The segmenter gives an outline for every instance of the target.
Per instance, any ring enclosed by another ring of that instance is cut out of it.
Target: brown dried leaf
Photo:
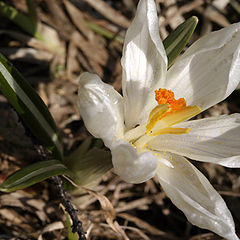
[[[230,23],[224,15],[220,13],[214,8],[212,6],[208,6],[210,7],[206,7],[208,8],[204,10],[204,15],[210,19],[212,21],[218,24],[223,27],[226,27],[230,25]]]
[[[52,54],[48,52],[43,50],[39,50],[31,48],[18,48],[12,47],[8,48],[4,47],[6,48],[0,48],[0,52],[7,56],[10,60],[14,60],[19,59],[19,60],[33,63],[35,62],[38,63],[39,61],[43,61],[50,62],[53,57],[53,55]]]
[[[165,5],[167,8],[166,14],[166,18],[170,18],[168,17],[176,15],[174,16],[176,17],[171,18],[171,22],[170,20],[169,24],[173,30],[174,29],[178,27],[177,26],[184,22],[184,18],[181,14],[177,14],[177,13],[179,10],[176,4],[177,1],[175,0],[167,0],[169,1],[165,1]]]
[[[122,212],[133,209],[138,208],[142,209],[146,209],[148,204],[152,203],[153,199],[152,199],[149,197],[146,197],[142,198],[135,200],[131,202],[128,202],[128,204],[125,204],[121,207],[115,208],[116,212]]]
[[[195,1],[188,3],[187,3],[178,9],[179,10],[175,12],[169,16],[165,20],[160,23],[160,27],[166,26],[168,24],[172,21],[172,19],[176,18],[176,17],[181,15],[185,13],[194,10],[192,9],[196,9],[203,4],[204,4],[204,1],[202,0],[195,0]]]
[[[55,230],[59,230],[64,228],[64,224],[60,221],[56,222],[50,224],[45,227],[44,228],[42,231],[43,232],[39,235],[38,240],[43,240],[43,236],[42,235],[47,232],[51,232]]]
[[[125,28],[128,28],[130,24],[130,22],[127,18],[122,15],[117,11],[108,5],[108,4],[101,0],[85,0],[86,2],[99,12],[105,17],[114,23]]]
[[[77,57],[78,53],[76,45],[71,41],[70,42],[68,47],[67,60],[67,67],[66,65],[67,78],[75,85],[77,84],[76,79],[76,72],[80,72],[81,69],[77,60]]]
[[[75,31],[74,31],[71,38],[74,43],[83,51],[85,55],[89,57],[91,59],[102,65],[106,64],[108,56],[106,51],[101,47],[99,47],[86,40],[85,39],[79,32]]]
[[[165,232],[158,229],[146,222],[141,219],[126,213],[121,213],[117,215],[127,220],[128,221],[132,222],[142,229],[144,229],[150,233],[150,234],[164,237],[166,239],[176,239],[176,238]]]
[[[102,208],[104,211],[104,215],[107,222],[112,229],[121,236],[121,239],[127,240],[129,239],[123,230],[122,230],[117,221],[115,221],[116,215],[115,211],[111,203],[108,199],[108,198],[101,194],[89,189],[82,187],[84,190],[93,196],[97,198],[100,203]]]
[[[96,44],[97,42],[99,45],[99,36],[95,35],[93,31],[88,27],[85,20],[84,21],[83,13],[78,9],[71,3],[68,1],[64,0],[63,2],[72,20],[75,25],[81,32],[83,34],[92,42]]]
[[[84,187],[80,186],[76,184],[68,178],[66,177],[73,185],[79,189],[81,189],[88,193],[94,197],[98,199],[102,208],[104,216],[107,222],[112,229],[118,234],[120,238],[118,239],[128,240],[130,240],[129,239],[123,230],[115,219],[116,218],[116,214],[114,209],[111,203],[108,199],[108,198],[101,194],[97,192]]]

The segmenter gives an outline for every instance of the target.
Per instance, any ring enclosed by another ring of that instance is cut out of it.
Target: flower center
[[[151,112],[149,116],[148,122],[146,126],[146,134],[149,135],[154,136],[162,134],[182,134],[187,133],[191,130],[188,128],[171,128],[171,126],[194,116],[201,112],[201,108],[197,106],[186,106],[186,102],[184,98],[175,99],[174,94],[171,90],[164,89],[160,89],[155,91],[155,98],[159,105],[156,106]]]
[[[158,105],[150,112],[147,124],[141,125],[125,133],[125,139],[133,144],[137,148],[142,151],[147,145],[147,143],[155,137],[162,134],[185,134],[187,133],[192,129],[188,128],[175,128],[171,127],[171,126],[188,119],[196,115],[201,112],[201,108],[197,105],[193,106],[186,106],[186,102],[184,98],[175,99],[174,94],[171,90],[164,89],[155,90],[155,98],[158,103]]]

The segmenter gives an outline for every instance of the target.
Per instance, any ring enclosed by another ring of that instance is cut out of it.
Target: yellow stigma
[[[151,112],[149,116],[148,123],[146,127],[146,134],[154,136],[162,134],[183,134],[187,133],[192,129],[188,128],[171,128],[171,126],[194,116],[201,112],[201,108],[197,105],[193,106],[186,106],[186,102],[184,98],[181,98],[177,100],[175,99],[174,94],[171,90],[164,89],[160,89],[155,91],[155,98],[159,105],[154,108]]]

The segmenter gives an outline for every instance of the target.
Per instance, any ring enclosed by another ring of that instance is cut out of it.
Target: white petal
[[[193,224],[205,229],[208,229],[229,240],[239,240],[235,233],[235,226],[231,214],[224,201],[201,172],[197,170],[194,166],[183,157],[176,155],[170,155],[166,154],[165,156],[169,159],[174,166],[174,168],[168,167],[164,164],[159,163],[159,166],[157,170],[157,175],[164,190],[173,203],[181,210],[183,211],[189,221]]]
[[[174,91],[176,98],[184,97],[186,100],[188,105],[199,105],[204,110],[217,103],[223,100],[232,93],[232,92],[237,86],[240,80],[240,23],[230,25],[230,26],[219,31],[213,32],[203,37],[192,45],[172,67],[168,72],[165,87]]]
[[[78,98],[78,106],[85,125],[90,133],[97,138],[102,138],[106,146],[110,147],[113,142],[119,138],[122,138],[123,134],[123,116],[122,97],[112,86],[101,81],[101,80],[97,75],[88,73],[87,72],[80,75],[79,81]]]
[[[157,164],[158,160],[151,152],[146,152],[139,154],[134,147],[133,147],[128,143],[124,141],[118,141],[115,146],[111,147],[112,159],[115,173],[119,175],[121,178],[127,182],[134,183],[140,183],[145,181],[153,177],[156,173]]]
[[[151,148],[161,151],[168,151],[179,154],[179,155],[183,155],[192,159],[206,162],[210,162],[222,165],[228,167],[240,167],[240,114],[235,114],[227,116],[215,117],[197,120],[188,121],[174,126],[175,127],[188,128],[192,128],[188,134],[176,135],[172,134],[166,135],[160,135],[150,142],[148,143]]]
[[[165,76],[167,68],[167,59],[165,51],[159,35],[158,22],[155,0],[140,0],[135,17],[126,34],[123,51],[123,56],[121,61],[123,69],[123,89],[125,113],[125,117],[127,128],[131,128],[140,123],[142,119],[148,116],[144,113],[150,111],[156,103],[154,99],[154,90],[160,87],[162,81]]]

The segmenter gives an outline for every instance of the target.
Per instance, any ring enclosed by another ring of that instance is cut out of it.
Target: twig
[[[65,209],[68,213],[71,218],[73,223],[72,226],[72,231],[73,233],[77,233],[79,237],[79,240],[86,240],[85,234],[82,227],[82,222],[78,219],[76,211],[68,198],[66,193],[64,189],[63,190],[62,182],[61,178],[59,176],[55,176],[51,178],[55,183],[60,196],[61,196]]]

